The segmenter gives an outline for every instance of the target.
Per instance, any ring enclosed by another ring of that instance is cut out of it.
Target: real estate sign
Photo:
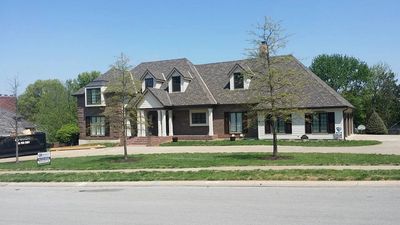
[[[40,165],[50,164],[51,162],[51,153],[49,152],[39,152],[37,155],[37,164]]]

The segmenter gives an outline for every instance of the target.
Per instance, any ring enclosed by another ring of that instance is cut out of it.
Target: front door
[[[150,111],[147,113],[148,129],[148,135],[151,136],[158,136],[158,115],[157,111]]]

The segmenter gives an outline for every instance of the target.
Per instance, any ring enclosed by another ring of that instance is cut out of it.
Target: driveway
[[[400,155],[400,135],[352,135],[348,140],[377,140],[382,141],[382,144],[369,146],[353,147],[314,147],[292,146],[279,146],[279,152],[309,152],[332,153],[353,153],[376,154],[393,154]],[[128,154],[143,154],[166,153],[198,153],[221,152],[272,152],[272,146],[193,146],[171,147],[158,147],[154,146],[150,147],[142,146],[128,146]],[[87,156],[102,155],[114,155],[123,154],[123,147],[113,147],[109,148],[63,151],[52,152],[52,157],[55,158]],[[36,158],[36,156],[26,156],[21,158],[21,160],[31,160]],[[0,159],[0,162],[12,161],[16,160],[13,158],[6,159]]]

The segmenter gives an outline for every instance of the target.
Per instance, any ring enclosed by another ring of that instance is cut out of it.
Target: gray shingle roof
[[[164,106],[179,106],[202,105],[225,104],[244,104],[249,103],[252,99],[250,90],[230,90],[229,87],[229,78],[228,74],[236,67],[238,68],[251,69],[254,65],[253,61],[248,59],[224,62],[195,65],[185,58],[177,59],[149,62],[142,63],[131,70],[137,80],[140,80],[146,72],[150,72],[157,79],[164,82],[160,89],[150,88],[149,92],[156,96]],[[285,71],[290,70],[293,78],[303,83],[295,90],[286,90],[297,93],[302,97],[302,101],[298,102],[294,107],[305,108],[344,107],[350,107],[354,108],[350,103],[336,92],[300,62],[292,55],[274,57],[272,60],[277,60],[276,65],[277,69]],[[166,80],[173,70],[179,71],[185,79],[189,79],[189,84],[185,92],[175,93],[169,93],[165,90],[168,86]],[[107,82],[116,78],[119,74],[111,69],[101,76],[90,83],[87,87],[100,86],[106,85]],[[84,94],[84,89],[74,94]],[[252,86],[250,82],[250,89]]]
[[[278,57],[283,58],[285,60],[277,60],[278,62],[277,69],[284,70],[290,69],[294,75],[293,79],[298,79],[302,81],[302,85],[299,85],[298,90],[289,90],[295,92],[302,96],[302,100],[294,107],[307,108],[338,107],[353,107],[349,102],[337,93],[318,77],[291,55]],[[247,59],[248,60],[241,60],[225,62],[196,65],[196,67],[219,104],[245,104],[251,102],[250,90],[230,90],[227,86],[229,83],[229,77],[227,75],[237,64],[244,68],[252,68],[252,61]]]
[[[0,108],[0,136],[8,136],[13,133],[14,133],[14,124],[15,112],[11,112],[7,110],[3,109]],[[25,129],[35,128],[35,126],[31,123],[23,119],[19,119],[18,126],[18,133],[23,133],[21,132]]]

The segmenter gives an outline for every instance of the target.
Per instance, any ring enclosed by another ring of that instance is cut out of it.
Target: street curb
[[[30,187],[91,187],[95,188],[108,187],[400,187],[400,181],[139,181],[137,182],[23,182],[19,183],[11,182],[13,183],[0,182],[0,188]]]

